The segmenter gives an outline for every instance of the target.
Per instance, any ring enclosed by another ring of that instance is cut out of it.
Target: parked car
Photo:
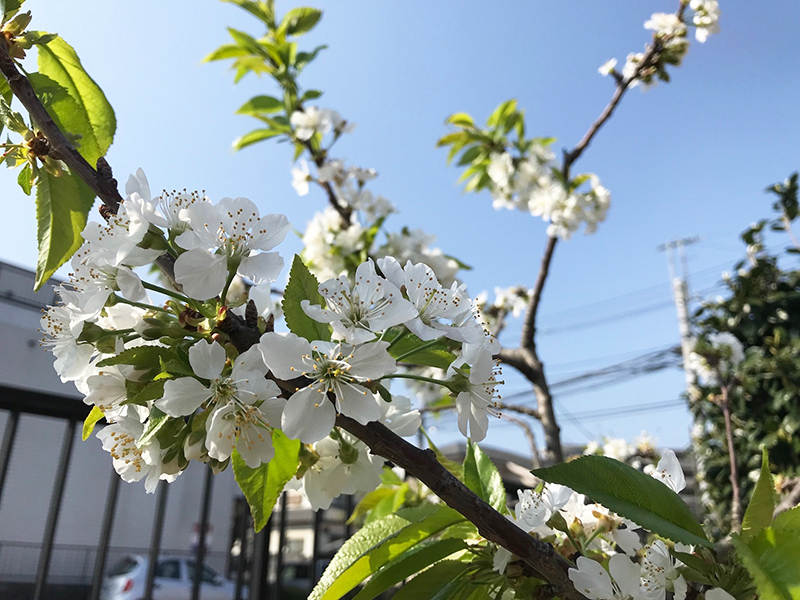
[[[140,555],[126,555],[108,572],[103,584],[101,600],[141,600],[144,596],[148,565],[148,558]],[[195,562],[193,558],[177,556],[160,556],[156,565],[153,592],[153,600],[190,600],[195,570]],[[233,600],[235,593],[235,583],[223,577],[210,567],[204,565],[201,582],[201,600]],[[243,598],[248,593],[243,590]]]

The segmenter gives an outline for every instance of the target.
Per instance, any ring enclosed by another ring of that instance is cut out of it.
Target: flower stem
[[[406,358],[433,346],[440,341],[438,338],[437,339],[429,341],[395,358],[398,363],[399,362]]]
[[[407,329],[397,335],[389,344],[387,350],[389,350],[395,346],[401,340],[408,335],[409,331]]]
[[[175,292],[154,284],[144,281],[141,282],[145,288],[162,294],[168,296],[185,303],[192,303],[191,299],[179,293]]]
[[[172,314],[163,308],[147,304],[129,300],[122,297],[117,296],[117,302],[119,302],[147,310],[151,310],[165,313]]]
[[[383,377],[380,379],[394,379],[394,378],[415,380],[442,386],[450,389],[448,381],[417,375],[406,373],[399,373],[395,374],[390,374]]]

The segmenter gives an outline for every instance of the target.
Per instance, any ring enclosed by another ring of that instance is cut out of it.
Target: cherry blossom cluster
[[[567,239],[583,225],[585,233],[590,234],[595,232],[599,223],[605,220],[610,203],[610,192],[602,186],[598,177],[593,174],[579,175],[567,186],[554,176],[555,169],[554,155],[544,142],[534,143],[527,157],[514,158],[509,152],[491,153],[487,174],[492,181],[491,190],[494,207],[499,210],[503,208],[522,210],[542,219],[548,223],[548,236]],[[588,181],[588,190],[581,187]]]
[[[295,128],[294,137],[305,143],[315,135],[322,140],[332,132],[332,138],[324,152],[324,158],[310,165],[304,158],[292,170],[292,185],[299,196],[308,195],[312,183],[318,185],[331,195],[340,210],[332,206],[316,213],[308,224],[303,239],[304,246],[303,257],[314,274],[322,280],[354,272],[356,266],[369,257],[376,259],[391,256],[403,263],[407,261],[422,262],[430,266],[444,285],[453,284],[462,265],[433,246],[436,237],[419,229],[404,228],[398,233],[385,231],[385,241],[381,244],[378,240],[378,233],[383,230],[384,221],[397,210],[390,201],[366,188],[366,184],[379,176],[375,169],[347,166],[342,159],[328,158],[331,148],[341,134],[353,131],[354,125],[346,121],[335,111],[311,107],[293,113],[291,123]]]
[[[672,556],[666,544],[658,539],[643,548],[641,527],[632,521],[620,517],[599,504],[588,502],[586,498],[567,487],[555,484],[545,484],[535,490],[520,490],[514,512],[516,524],[531,535],[550,542],[565,555],[579,554],[574,567],[569,569],[568,575],[578,591],[591,600],[664,600],[669,591],[676,600],[685,600],[689,586],[680,570],[683,564]],[[679,492],[686,486],[683,470],[673,450],[665,450],[660,461],[651,474],[674,492]],[[493,562],[495,571],[512,577],[516,574],[518,558],[501,547],[497,547]],[[708,597],[720,600],[729,598],[723,590],[719,590]],[[607,568],[591,557],[610,556]],[[675,544],[675,550],[691,553],[691,547]]]
[[[685,5],[679,13],[654,13],[644,24],[644,28],[653,32],[654,41],[660,43],[659,51],[652,62],[646,62],[646,52],[629,53],[620,74],[615,70],[618,61],[612,58],[599,67],[598,72],[605,76],[612,75],[632,88],[641,85],[644,90],[661,79],[666,81],[670,80],[663,68],[667,65],[679,66],[688,51],[690,42],[687,37],[689,20],[684,15]],[[691,22],[695,27],[695,39],[703,44],[711,34],[720,32],[718,23],[720,14],[718,0],[692,0],[687,4],[692,11]]]
[[[490,303],[488,292],[484,291],[477,295],[476,303],[480,310],[485,326],[496,335],[504,328],[506,316],[511,315],[515,318],[521,317],[526,310],[533,291],[524,286],[518,285],[506,288],[494,287],[494,300]]]
[[[456,398],[462,432],[483,439],[496,398],[495,342],[485,334],[462,284],[442,285],[429,265],[385,257],[376,264],[369,258],[357,266],[354,277],[341,276],[319,283],[320,302],[302,301],[299,308],[310,322],[325,324],[334,339],[310,341],[293,333],[274,333],[277,308],[270,300],[271,289],[285,262],[275,249],[291,227],[284,215],[261,215],[254,203],[244,198],[224,198],[215,204],[201,193],[173,192],[154,197],[142,170],[128,180],[126,199],[106,223],[90,222],[83,233],[85,243],[72,259],[70,281],[59,288],[60,303],[47,309],[42,319],[45,341],[55,356],[55,369],[63,381],[72,381],[97,416],[108,423],[97,435],[121,477],[128,482],[144,480],[146,491],[153,492],[159,480],[173,481],[193,459],[209,463],[216,472],[227,467],[235,452],[250,469],[270,461],[274,454],[273,435],[276,430],[303,443],[301,467],[294,485],[303,490],[315,508],[325,507],[339,494],[370,490],[379,484],[383,461],[369,454],[363,443],[334,426],[338,413],[364,424],[378,420],[400,435],[414,435],[422,420],[409,399],[387,391],[393,377],[419,378],[399,371],[405,357],[438,343],[453,358],[445,379],[425,378]],[[260,340],[246,351],[238,352],[225,327],[230,312],[259,328]],[[136,269],[165,259],[174,266],[174,283],[155,284],[141,278]],[[404,340],[413,350],[399,351]]]

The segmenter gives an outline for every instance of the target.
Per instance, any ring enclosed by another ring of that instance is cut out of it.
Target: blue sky
[[[629,95],[574,169],[596,172],[612,193],[612,208],[597,234],[559,244],[541,308],[540,353],[552,382],[679,342],[665,258],[655,247],[668,239],[699,234],[705,239],[688,251],[692,291],[714,294],[721,273],[742,255],[736,235],[752,221],[768,214],[770,201],[762,189],[800,167],[796,28],[800,20],[800,4],[791,0],[774,0],[769,3],[722,2],[721,32],[704,44],[693,43],[683,66],[673,71],[673,83]],[[528,135],[557,136],[556,148],[574,145],[609,100],[613,83],[595,72],[606,59],[641,50],[649,36],[642,26],[652,11],[674,11],[676,1],[523,1],[375,2],[340,0],[319,4],[325,11],[323,21],[302,44],[330,46],[302,76],[303,86],[326,91],[319,103],[358,123],[356,131],[337,145],[337,154],[351,164],[376,168],[381,175],[371,188],[394,202],[402,213],[391,218],[389,228],[422,227],[438,236],[438,245],[475,268],[464,276],[473,295],[486,288],[533,283],[545,240],[545,224],[522,213],[493,211],[488,195],[463,195],[456,183],[459,172],[445,165],[445,152],[434,147],[448,113],[466,111],[482,121],[499,102],[514,97],[527,112]],[[231,5],[209,0],[118,2],[87,0],[77,5],[56,0],[28,0],[34,28],[62,33],[115,106],[119,127],[108,158],[120,181],[141,165],[155,188],[205,189],[211,197],[248,196],[265,212],[284,212],[300,230],[324,201],[320,195],[298,198],[290,186],[291,150],[286,146],[268,142],[234,154],[229,142],[256,125],[233,112],[252,95],[274,91],[268,79],[247,78],[237,87],[223,64],[201,65],[202,57],[226,40],[225,24],[258,33],[256,22]],[[582,420],[579,427],[562,416],[564,442],[581,443],[604,434],[632,438],[646,428],[662,445],[685,446],[690,424],[684,408]],[[671,369],[617,385],[558,397],[558,410],[576,413],[677,399],[683,388],[683,373]],[[16,186],[16,173],[0,173],[3,204],[14,212],[0,241],[0,258],[28,267],[36,264],[34,205]],[[524,440],[514,427],[493,423],[486,443],[525,451]],[[434,440],[443,443],[458,438],[453,419],[441,419]],[[525,382],[506,368],[507,394],[525,389]],[[285,257],[300,249],[293,238],[281,247]],[[278,0],[279,13],[295,5]],[[520,324],[511,322],[508,334],[518,333]]]

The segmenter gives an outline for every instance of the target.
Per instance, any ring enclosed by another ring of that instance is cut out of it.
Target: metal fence
[[[76,430],[88,413],[89,407],[74,399],[66,399],[37,392],[0,386],[0,409],[7,410],[8,414],[0,448],[0,506],[21,416],[28,414],[63,419],[66,424],[59,453],[53,458],[57,463],[41,544],[3,543],[0,547],[0,574],[9,570],[23,579],[34,580],[32,600],[44,600],[52,596],[46,592],[46,586],[54,581],[61,583],[72,582],[90,586],[88,600],[99,600],[107,565],[127,554],[146,554],[148,567],[144,600],[152,600],[158,558],[162,553],[161,543],[170,485],[163,483],[158,487],[149,547],[145,549],[114,547],[110,545],[120,487],[120,478],[112,472],[101,520],[99,539],[93,547],[53,544],[59,520],[67,475],[72,457]],[[290,512],[286,493],[281,496],[279,506],[265,528],[256,535],[252,535],[252,522],[247,518],[237,519],[237,539],[239,543],[236,554],[206,552],[206,537],[212,500],[212,471],[207,467],[204,472],[199,519],[199,537],[193,559],[201,568],[196,568],[190,596],[192,600],[200,600],[203,564],[210,564],[218,568],[224,563],[228,575],[235,583],[234,600],[281,600],[284,596],[284,584],[286,535]],[[312,551],[306,574],[309,592],[322,572],[321,533],[326,523],[324,510],[313,516]],[[278,532],[278,551],[271,554],[270,543],[273,528]],[[352,509],[352,498],[348,496],[344,508],[348,516]],[[344,528],[345,540],[350,534],[350,525],[339,522]],[[170,555],[191,554],[169,550]]]

